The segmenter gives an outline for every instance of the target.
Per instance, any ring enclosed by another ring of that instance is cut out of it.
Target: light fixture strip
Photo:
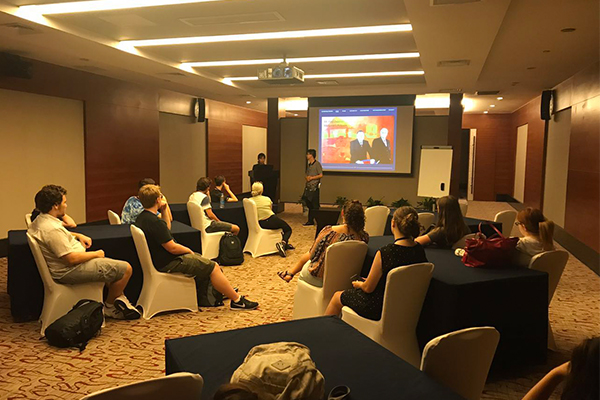
[[[283,58],[275,59],[241,60],[219,61],[197,62],[188,62],[182,63],[181,67],[185,69],[190,68],[214,67],[221,66],[238,66],[259,65],[263,65],[281,63],[285,61],[289,63],[331,62],[342,61],[384,60],[389,59],[417,58],[420,56],[418,52],[411,52],[407,53],[397,53],[375,54],[354,55],[340,56],[307,57],[295,58],[288,58],[284,60]]]
[[[337,28],[307,30],[272,32],[208,36],[187,37],[141,40],[132,40],[122,41],[118,44],[123,47],[138,47],[193,44],[214,43],[241,41],[284,39],[308,38],[332,36],[339,36],[369,34],[402,32],[411,31],[413,27],[409,24],[397,24],[393,25],[367,26],[359,27]]]
[[[424,75],[424,71],[386,71],[384,72],[376,72],[354,73],[321,74],[305,75],[304,78],[308,79],[341,78],[372,77],[399,76],[413,76]],[[246,77],[227,77],[223,80],[230,81],[251,81],[258,80],[258,76],[250,76]]]
[[[40,15],[50,15],[89,12],[116,10],[138,8],[188,4],[218,1],[224,0],[93,0],[89,1],[80,1],[61,3],[57,3],[33,5],[20,6],[17,13],[32,13]]]

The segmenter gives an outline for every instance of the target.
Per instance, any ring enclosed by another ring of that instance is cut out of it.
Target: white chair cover
[[[435,223],[435,216],[433,213],[427,212],[423,212],[418,214],[418,219],[419,223],[422,227],[422,230],[427,230],[431,225]]]
[[[32,214],[30,213],[29,213],[25,215],[26,228],[28,229],[31,225],[32,223],[31,218]]]
[[[465,200],[460,200],[459,202],[459,206],[461,210],[461,212],[464,218],[467,214],[468,208],[468,202]]]
[[[259,257],[263,255],[273,254],[277,252],[276,245],[277,243],[282,241],[282,229],[264,229],[259,226],[257,208],[253,200],[247,198],[242,200],[248,227],[248,237],[243,251],[251,254],[253,258]]]
[[[385,206],[375,206],[365,209],[365,231],[371,236],[383,236],[387,221],[388,216],[390,212],[389,208]]]
[[[205,229],[205,214],[201,206],[194,202],[190,201],[187,204],[187,208],[191,224],[192,227],[200,231],[201,235],[201,242],[202,254],[205,258],[212,259],[216,259],[219,255],[219,248],[220,240],[226,232],[219,232],[207,233]]]
[[[111,210],[108,210],[107,212],[110,225],[120,225],[121,223],[121,221],[120,216]]]
[[[501,231],[505,237],[510,237],[512,231],[513,225],[517,216],[517,212],[513,210],[509,210],[500,212],[495,215],[494,222],[502,223],[502,227]]]

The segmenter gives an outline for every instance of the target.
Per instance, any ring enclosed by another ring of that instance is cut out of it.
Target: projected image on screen
[[[388,171],[395,171],[396,151],[395,152],[397,107],[383,107],[365,108],[319,109],[319,151],[324,169],[333,168],[337,170]]]

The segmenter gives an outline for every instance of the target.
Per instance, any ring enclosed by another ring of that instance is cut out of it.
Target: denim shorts
[[[108,258],[95,258],[76,266],[61,278],[54,280],[62,284],[74,284],[92,282],[102,282],[111,283],[122,279],[128,267],[128,263],[124,261],[116,260]]]

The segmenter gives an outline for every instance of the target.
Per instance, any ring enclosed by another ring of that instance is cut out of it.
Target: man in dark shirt
[[[228,185],[224,176],[220,175],[220,176],[215,177],[215,188],[210,192],[211,198],[211,202],[220,202],[221,193],[223,194],[226,202],[237,202],[238,198],[233,193],[230,189],[229,185]]]
[[[360,130],[357,133],[356,139],[350,142],[350,150],[351,158],[350,162],[352,163],[363,164],[364,160],[368,159],[371,154],[372,149],[368,141],[365,140],[365,136],[364,131]]]
[[[383,127],[380,131],[380,137],[373,140],[372,145],[372,154],[369,154],[380,164],[391,164],[391,149],[390,142],[387,138],[388,134],[388,129]]]
[[[305,189],[302,198],[309,210],[308,221],[303,225],[307,226],[314,225],[314,217],[311,210],[318,210],[320,207],[320,181],[323,176],[323,171],[322,166],[319,161],[316,160],[316,149],[308,149],[306,154],[307,164],[305,175]]]
[[[135,223],[145,234],[153,263],[155,268],[161,272],[170,273],[178,272],[194,277],[198,291],[202,287],[202,283],[208,278],[216,290],[231,299],[230,308],[236,310],[249,310],[257,308],[259,303],[247,300],[244,296],[240,296],[233,288],[217,263],[201,256],[190,249],[175,242],[170,231],[171,225],[170,219],[165,217],[159,218],[156,214],[164,209],[165,205],[159,186],[154,185],[146,185],[139,189],[138,197],[144,207],[144,211],[137,217]],[[167,213],[161,213],[162,217]]]

